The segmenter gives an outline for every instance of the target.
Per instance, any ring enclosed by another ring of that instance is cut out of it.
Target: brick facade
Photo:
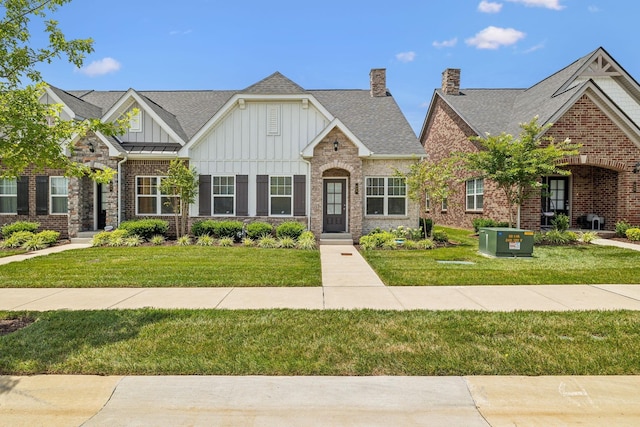
[[[578,227],[577,219],[581,216],[591,213],[605,217],[605,229],[613,230],[617,221],[625,219],[632,223],[640,223],[640,198],[637,187],[640,176],[631,172],[640,158],[640,149],[617,124],[613,121],[585,94],[558,120],[546,134],[559,141],[569,137],[573,142],[583,144],[579,156],[569,159],[567,169],[572,173],[569,177],[569,209],[572,227]],[[422,142],[426,152],[436,161],[456,152],[471,152],[479,148],[468,139],[475,134],[469,127],[442,99],[438,98],[434,104],[426,137]],[[465,191],[464,182],[457,187],[457,193],[449,202],[449,208],[436,222],[452,226],[471,228],[473,218],[486,217],[501,221],[508,221],[508,211],[504,197],[493,184],[484,180],[484,209],[480,212],[465,211]],[[521,228],[539,230],[541,225],[541,199],[539,195],[523,203],[521,214]],[[474,177],[463,172],[459,177],[463,181]]]

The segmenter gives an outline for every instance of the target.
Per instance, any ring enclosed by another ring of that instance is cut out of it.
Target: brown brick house
[[[174,222],[159,187],[170,161],[176,158],[186,159],[200,175],[199,199],[188,210],[191,221],[205,218],[266,221],[275,224],[291,220],[303,222],[318,236],[328,233],[355,240],[375,227],[418,226],[418,206],[407,197],[404,181],[394,175],[394,168],[403,170],[425,154],[418,139],[386,87],[386,70],[372,69],[369,89],[350,89],[306,90],[278,72],[241,90],[165,91],[124,91],[64,90],[50,86],[41,102],[61,104],[63,118],[70,120],[97,118],[109,123],[136,108],[138,112],[126,134],[116,137],[93,134],[75,142],[74,160],[98,169],[110,168],[118,171],[115,179],[109,184],[98,184],[88,179],[65,178],[57,171],[27,172],[23,178],[0,180],[0,225],[19,220],[39,221],[44,227],[58,230],[64,236],[76,237],[80,232],[100,230],[107,226],[117,227],[122,221],[139,218],[162,218]]]
[[[570,217],[572,227],[614,229],[617,221],[624,219],[634,224],[640,224],[640,194],[638,188],[640,165],[640,86],[603,48],[599,48],[527,89],[460,89],[460,69],[448,69],[443,74],[442,88],[435,90],[419,138],[427,154],[435,161],[456,152],[468,152],[479,148],[468,138],[505,132],[514,135],[520,135],[519,123],[530,122],[537,115],[539,124],[554,123],[546,134],[558,140],[570,139],[583,145],[578,156],[568,159],[570,175],[541,177],[547,187],[545,193],[526,201],[522,208],[521,227],[537,230],[545,227],[554,214],[564,213]],[[507,207],[503,197],[492,183],[464,173],[456,195],[448,203],[447,210],[438,216],[441,223],[470,228],[474,218],[483,217],[504,221],[508,219]]]

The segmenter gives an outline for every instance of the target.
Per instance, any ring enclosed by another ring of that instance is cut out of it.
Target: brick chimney
[[[370,93],[372,97],[382,97],[387,96],[386,79],[386,69],[381,68],[379,69],[371,69],[370,74]]]
[[[442,74],[442,91],[447,95],[460,95],[460,69],[447,68]]]

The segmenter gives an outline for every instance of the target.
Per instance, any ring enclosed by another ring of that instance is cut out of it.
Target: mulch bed
[[[6,319],[0,319],[0,336],[6,335],[19,330],[28,326],[36,320],[25,317],[18,317],[20,318]]]

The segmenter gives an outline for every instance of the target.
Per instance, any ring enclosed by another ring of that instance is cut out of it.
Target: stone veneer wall
[[[323,177],[330,176],[335,176],[335,170],[343,170],[348,172],[347,186],[348,190],[347,199],[348,213],[348,227],[347,231],[351,233],[354,241],[358,241],[362,233],[363,205],[362,207],[363,194],[361,190],[357,196],[355,192],[355,184],[357,183],[359,188],[363,189],[362,162],[358,155],[358,148],[340,131],[334,128],[314,149],[313,157],[310,161],[311,165],[311,204],[310,208],[311,220],[311,230],[319,239],[323,226]],[[338,150],[334,151],[334,143],[337,139],[338,143]]]
[[[384,230],[388,230],[400,226],[415,228],[419,227],[419,208],[418,203],[410,200],[407,195],[407,211],[405,216],[368,216],[365,214],[363,221],[363,234],[366,234],[378,227]],[[387,177],[393,175],[395,169],[405,172],[409,171],[409,166],[417,160],[369,159],[365,159],[363,162],[363,177],[383,176]],[[363,202],[363,213],[364,209],[366,192],[365,183],[361,187],[361,195]]]

